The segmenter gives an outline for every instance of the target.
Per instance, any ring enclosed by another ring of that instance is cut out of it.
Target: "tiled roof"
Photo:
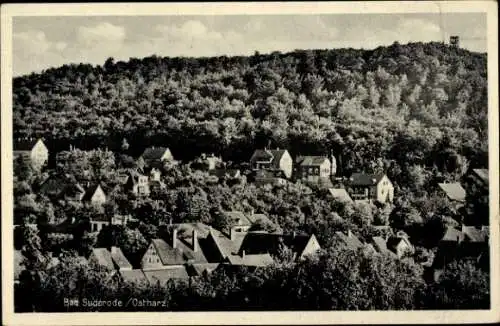
[[[111,270],[115,269],[114,268],[114,265],[112,257],[110,252],[105,248],[93,248],[92,251],[93,256],[97,259],[97,264],[101,266],[105,267]]]
[[[252,156],[251,161],[254,162],[260,161],[265,162],[271,162],[271,163],[275,168],[279,168],[279,162],[284,154],[288,151],[286,150],[282,150],[276,149],[272,150],[262,149],[257,149]]]
[[[258,267],[264,267],[270,265],[274,263],[273,259],[269,253],[265,253],[263,254],[245,254],[244,256],[236,255],[232,255],[228,257],[230,263],[233,265],[251,266]]]
[[[215,229],[211,228],[210,230],[210,234],[216,245],[217,249],[224,258],[234,254],[238,254],[240,248],[244,238],[246,235],[242,233],[236,233],[234,236],[233,241],[221,232]]]
[[[460,184],[461,183],[439,183],[438,185],[445,193],[450,200],[457,201],[465,201],[466,193],[464,189]]]
[[[31,151],[39,139],[37,138],[24,138],[20,139],[14,139],[13,146],[13,150],[16,151]]]
[[[116,247],[111,249],[111,254],[113,261],[119,269],[130,269],[133,267],[132,266],[127,259],[123,253],[121,249],[121,248]]]
[[[319,166],[325,162],[328,158],[324,156],[302,156],[297,159],[297,164],[301,165],[302,166]]]
[[[387,244],[384,238],[377,236],[371,238],[374,244],[374,248],[381,253],[389,251],[387,247]]]
[[[169,148],[163,147],[149,147],[151,148],[147,148],[142,155],[142,158],[146,160],[157,160],[162,158],[162,157],[168,149]]]
[[[352,202],[352,200],[351,198],[345,189],[341,188],[329,188],[328,190],[329,192],[332,196],[335,199],[346,202]]]
[[[46,195],[51,196],[57,196],[65,194],[68,195],[73,195],[78,193],[83,194],[85,191],[81,185],[70,175],[57,174],[53,174],[48,177],[40,186],[40,192]]]
[[[335,232],[335,236],[343,242],[349,249],[356,250],[362,247],[363,247],[363,243],[353,234],[352,233],[349,237],[344,233],[340,231],[336,231],[338,232]]]
[[[163,265],[180,265],[184,264],[186,260],[181,252],[173,248],[162,239],[151,239],[152,242]]]
[[[119,273],[125,282],[136,283],[148,282],[147,278],[146,277],[141,269],[133,269],[131,270],[120,270]]]
[[[358,186],[372,186],[378,184],[378,182],[386,175],[384,174],[377,174],[357,173],[353,173],[350,178],[349,180],[351,185]]]
[[[185,267],[186,266],[176,266],[167,268],[155,270],[142,270],[146,278],[151,285],[155,285],[159,283],[164,286],[170,279],[188,279],[189,275]]]

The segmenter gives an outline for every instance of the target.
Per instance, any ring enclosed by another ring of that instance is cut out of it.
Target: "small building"
[[[263,149],[259,149],[254,152],[250,160],[250,166],[253,171],[260,171],[264,170],[269,171],[281,171],[287,179],[291,178],[293,170],[293,162],[292,158],[287,150],[281,150],[278,148],[273,150]]]
[[[358,250],[364,247],[363,242],[360,241],[358,237],[351,232],[351,230],[348,230],[344,232],[340,231],[335,232],[334,236],[336,239],[338,241],[347,248],[351,250]]]
[[[295,178],[302,181],[307,182],[317,183],[323,180],[329,180],[331,176],[335,175],[336,171],[336,162],[333,157],[333,163],[328,157],[322,156],[300,156],[296,159],[295,168]]]
[[[121,225],[125,226],[130,222],[133,220],[129,215],[115,215],[111,217],[107,216],[104,214],[98,214],[90,219],[90,232],[99,232],[101,231],[103,227],[110,225]]]
[[[461,183],[438,183],[439,191],[440,189],[441,194],[447,198],[452,202],[457,203],[464,203],[466,198],[466,192],[464,188],[459,184]]]
[[[163,286],[167,284],[169,280],[176,279],[183,279],[187,280],[190,277],[187,270],[186,266],[182,265],[178,265],[174,266],[170,266],[165,268],[155,270],[149,269],[147,270],[143,269],[143,272],[148,282],[152,287],[158,285]]]
[[[408,255],[410,255],[414,253],[414,247],[406,236],[402,236],[396,235],[398,236],[389,237],[387,241],[387,248],[394,253],[395,253],[398,258],[402,258]]]
[[[158,169],[162,168],[166,162],[175,162],[174,158],[169,148],[163,147],[157,147],[153,146],[146,149],[140,157],[137,163],[140,168],[150,168],[155,167]]]
[[[282,171],[276,171],[260,170],[258,171],[254,171],[254,175],[253,179],[256,186],[263,186],[267,185],[276,186],[285,186],[288,182],[285,176]]]
[[[219,168],[214,168],[216,169],[209,170],[209,174],[218,178],[218,180],[231,180],[239,178],[241,175],[241,173],[239,169]]]
[[[353,200],[361,200],[376,201],[382,203],[392,203],[394,198],[394,187],[392,183],[385,174],[353,173],[347,183],[347,190]]]
[[[197,231],[193,229],[193,234],[191,238],[191,243],[189,243],[184,239],[179,239],[177,235],[178,231],[175,227],[172,232],[172,236],[171,243],[168,243],[162,239],[154,239],[152,240],[141,261],[142,270],[155,270],[164,268],[175,265],[179,265],[201,263],[206,263],[208,262],[203,252],[200,247],[198,240]]]
[[[343,188],[329,188],[328,191],[333,199],[340,202],[348,203],[352,203],[353,201],[346,190]]]
[[[22,156],[27,159],[35,170],[39,170],[48,162],[49,156],[49,151],[42,139],[28,138],[23,138],[14,140],[13,147],[13,157],[16,158]]]
[[[130,171],[127,181],[124,186],[126,191],[129,191],[138,196],[148,196],[150,193],[150,186],[148,180],[148,176],[142,174],[136,171]]]
[[[82,198],[82,201],[92,203],[90,204],[97,205],[101,205],[105,203],[107,198],[105,193],[100,184],[96,184],[89,186],[89,187]]]
[[[127,259],[119,247],[112,246],[110,251],[106,248],[93,248],[88,260],[90,263],[94,263],[111,271],[114,270],[132,270],[132,266]]]

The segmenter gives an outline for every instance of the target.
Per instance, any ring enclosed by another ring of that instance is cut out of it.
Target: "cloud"
[[[116,26],[108,22],[103,22],[91,27],[83,26],[79,27],[77,34],[77,42],[87,46],[95,46],[104,43],[122,43],[124,40],[126,35],[125,28],[121,26]]]
[[[29,30],[31,31],[16,33],[13,34],[13,38],[14,52],[19,52],[22,54],[29,55],[42,52],[46,52],[52,45],[47,39],[45,33],[42,31]]]
[[[180,26],[158,25],[154,29],[161,34],[161,37],[169,39],[178,40],[186,40],[194,39],[198,40],[215,41],[224,39],[222,33],[216,31],[210,30],[201,22],[197,20],[188,20]]]

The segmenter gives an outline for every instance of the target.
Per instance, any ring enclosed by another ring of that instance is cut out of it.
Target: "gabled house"
[[[164,147],[157,147],[154,146],[147,148],[139,158],[137,163],[140,168],[148,168],[155,167],[159,169],[163,167],[166,162],[175,162],[174,158],[171,152],[168,148]]]
[[[120,248],[113,246],[110,251],[106,248],[93,248],[88,260],[90,262],[106,268],[111,271],[116,270],[132,270],[132,266],[127,259]]]
[[[314,254],[321,249],[314,235],[300,235],[292,234],[286,235],[282,234],[262,232],[232,233],[229,237],[225,234],[215,229],[211,229],[207,240],[207,255],[212,262],[223,262],[228,264],[237,266],[258,267],[268,266],[274,262],[274,257],[280,254],[280,251],[287,249],[291,251],[294,260],[299,260],[304,258],[308,255]]]
[[[203,252],[200,247],[196,230],[194,230],[191,239],[191,243],[177,237],[178,230],[174,229],[172,233],[172,239],[171,243],[168,243],[162,239],[154,239],[152,240],[141,261],[142,270],[153,270],[166,268],[170,266],[176,266],[188,264],[202,263],[206,263],[208,262]]]
[[[124,186],[125,190],[131,192],[135,195],[142,196],[146,196],[150,194],[150,187],[149,183],[148,176],[142,174],[136,171],[130,171],[128,174],[128,179]]]
[[[396,235],[396,236],[389,237],[387,241],[387,248],[394,253],[395,253],[398,258],[402,258],[408,255],[410,255],[414,253],[414,248],[409,239],[405,236]]]
[[[372,242],[373,246],[376,251],[376,252],[394,257],[397,257],[396,253],[388,249],[387,245],[387,241],[388,240],[383,237],[379,236],[374,236],[376,237],[372,237]]]
[[[259,149],[254,152],[250,160],[250,166],[253,171],[282,171],[284,176],[288,179],[292,176],[293,168],[293,161],[288,151],[286,150],[280,150],[279,148],[273,150],[263,149]]]
[[[85,194],[85,190],[75,179],[68,175],[64,175],[51,175],[39,186],[38,193],[43,195],[54,200],[65,200],[75,202],[80,202],[83,198]]]
[[[42,139],[28,138],[24,138],[20,139],[15,139],[13,145],[13,157],[16,158],[22,156],[27,159],[35,170],[40,170],[48,161],[49,155],[49,151]]]
[[[222,211],[221,214],[225,216],[230,222],[230,230],[224,230],[222,231],[231,232],[248,232],[248,231],[251,227],[253,223],[243,212],[237,211]]]
[[[95,184],[90,186],[89,186],[84,195],[82,198],[82,201],[92,203],[90,204],[97,205],[101,205],[105,203],[107,199],[105,193],[100,184]]]
[[[347,248],[351,250],[357,250],[363,248],[363,244],[356,235],[355,235],[349,230],[348,230],[344,232],[340,231],[336,231],[334,235],[335,239],[338,241]]]
[[[455,213],[458,213],[459,209],[465,206],[466,202],[466,190],[462,187],[460,183],[456,182],[454,183],[438,183],[438,195],[448,199],[453,207]]]
[[[353,200],[361,200],[376,201],[382,203],[392,203],[394,196],[394,188],[392,183],[385,174],[353,173],[348,180],[346,189]]]
[[[328,182],[331,176],[335,175],[336,171],[336,162],[333,157],[333,163],[328,157],[322,156],[300,156],[296,158],[295,167],[295,178],[302,181],[307,182],[317,183],[323,181]]]

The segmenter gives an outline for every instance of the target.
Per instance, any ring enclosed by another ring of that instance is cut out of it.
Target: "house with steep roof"
[[[82,201],[91,203],[92,204],[97,205],[101,205],[105,203],[107,198],[105,193],[100,184],[95,184],[90,186],[89,186],[84,195],[82,198]]]
[[[273,257],[279,255],[281,250],[287,249],[291,251],[294,260],[299,260],[315,253],[321,249],[315,236],[290,234],[289,235],[263,232],[253,232],[232,234],[229,237],[225,234],[215,229],[211,229],[207,241],[207,255],[211,261],[215,261],[224,262],[232,265],[236,265],[252,267],[263,267],[271,264],[275,261]]]
[[[353,173],[347,182],[346,190],[347,190],[353,200],[361,200],[376,201],[382,203],[392,203],[394,198],[394,187],[392,183],[385,174]]]
[[[387,241],[388,240],[383,237],[379,236],[374,236],[376,237],[372,237],[372,242],[373,246],[376,251],[376,252],[394,257],[397,257],[396,253],[388,249],[387,245]]]
[[[335,175],[336,171],[336,162],[334,158],[332,158],[333,162],[326,156],[300,156],[296,159],[294,171],[296,179],[301,181],[306,182],[318,183],[322,181],[324,182],[328,182],[331,176]]]
[[[332,198],[337,201],[345,203],[352,203],[353,201],[346,190],[347,189],[341,188],[329,188],[328,191]]]
[[[292,158],[287,150],[283,150],[278,148],[272,150],[266,149],[259,149],[255,150],[250,160],[250,166],[253,171],[280,171],[283,173],[284,177],[288,179],[291,178],[293,170],[293,162]]]
[[[150,194],[150,187],[149,183],[148,176],[142,174],[136,171],[129,171],[127,181],[124,186],[124,190],[131,192],[135,195],[142,196],[146,196]]]
[[[74,202],[80,202],[83,198],[85,194],[85,190],[73,177],[69,175],[57,174],[51,174],[46,180],[42,182],[38,189],[38,193],[54,200],[64,200]]]
[[[414,253],[414,247],[406,236],[402,236],[396,235],[397,236],[392,236],[388,238],[387,243],[387,248],[394,253],[395,253],[398,258],[402,258],[408,255],[410,255]]]
[[[360,241],[358,237],[351,232],[351,230],[348,230],[344,232],[340,231],[336,231],[334,235],[334,238],[347,248],[351,250],[357,250],[363,248],[364,244]]]
[[[439,190],[442,192],[440,193],[451,201],[457,203],[464,203],[466,198],[466,192],[464,188],[462,187],[460,183],[456,182],[454,183],[438,183]]]
[[[168,243],[162,239],[152,239],[150,244],[141,261],[142,270],[149,270],[166,268],[170,266],[179,265],[201,263],[206,263],[208,262],[199,244],[199,240],[196,229],[192,231],[193,233],[189,243],[186,238],[180,239],[178,236],[178,229],[174,228],[172,231],[172,238],[170,243]]]
[[[93,248],[91,254],[88,259],[90,263],[94,263],[109,270],[132,270],[132,266],[127,259],[119,247],[112,246],[110,251],[106,248]]]
[[[159,169],[163,167],[166,162],[170,162],[174,163],[175,161],[173,156],[169,148],[165,147],[159,147],[151,146],[153,147],[146,148],[142,155],[138,159],[137,163],[140,168],[148,168],[155,167]]]
[[[22,156],[30,162],[32,166],[35,170],[40,170],[48,161],[49,155],[49,151],[42,139],[28,138],[22,138],[20,139],[15,139],[13,145],[13,157],[16,158]]]

